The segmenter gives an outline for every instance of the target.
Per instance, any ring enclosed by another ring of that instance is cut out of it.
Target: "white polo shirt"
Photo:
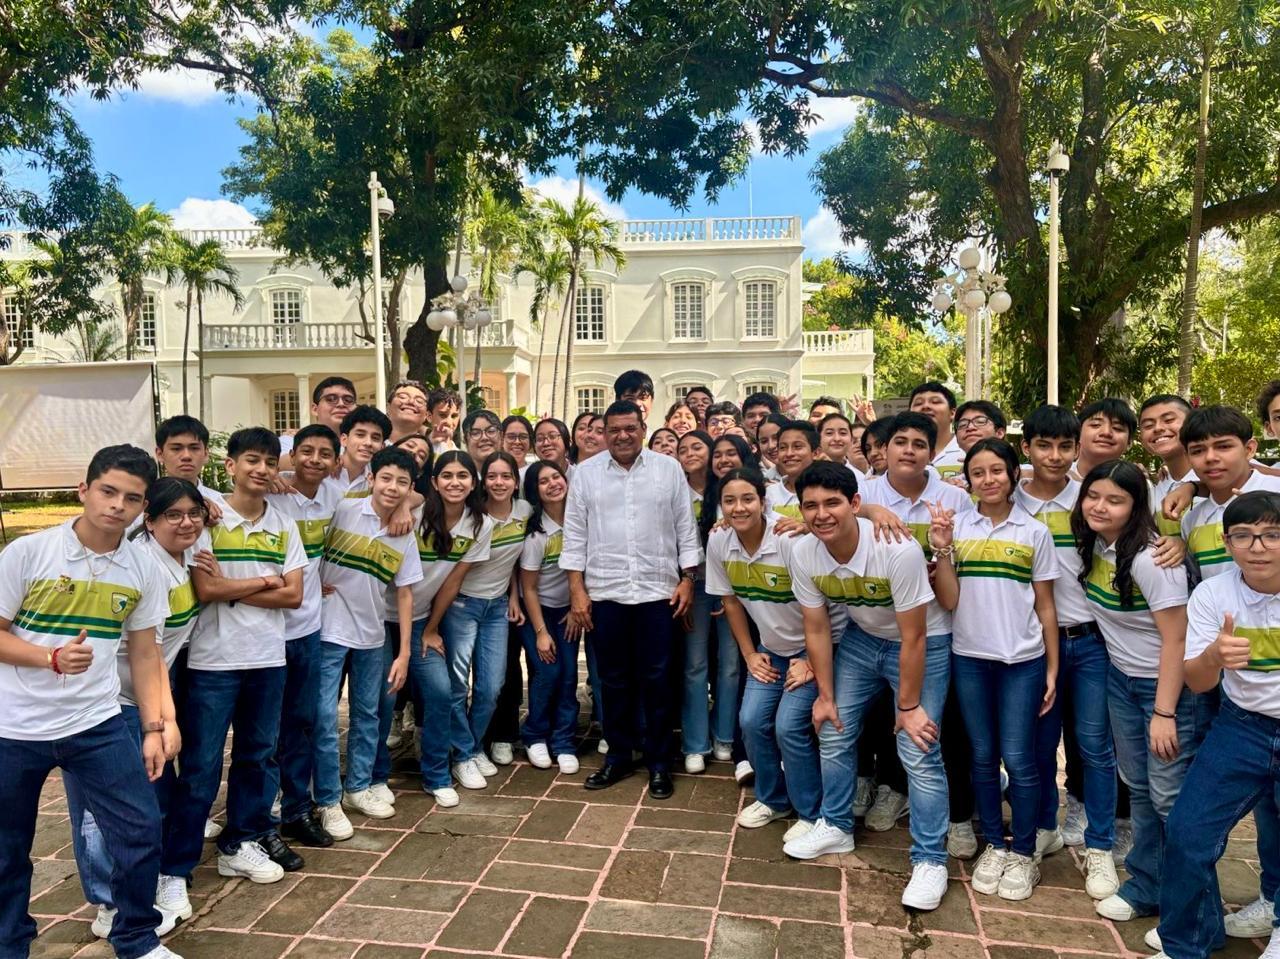
[[[413,617],[415,621],[429,617],[435,594],[453,569],[461,562],[473,564],[483,561],[489,557],[493,523],[487,515],[481,517],[478,531],[471,512],[465,508],[462,517],[450,530],[452,541],[450,551],[443,555],[438,552],[432,539],[425,539],[419,525],[415,537],[423,578],[413,585]],[[398,612],[393,594],[389,593],[385,617],[388,622],[398,622]]]
[[[1043,628],[1036,613],[1033,583],[1057,579],[1059,568],[1052,536],[1047,527],[1014,502],[1008,517],[998,524],[975,510],[955,516],[953,561],[960,587],[959,600],[953,616],[952,651],[958,655],[1013,664],[1034,660],[1045,652]]]
[[[1222,518],[1228,505],[1235,500],[1235,495],[1220,505],[1210,495],[1199,501],[1183,514],[1181,525],[1182,537],[1187,545],[1187,558],[1204,581],[1234,566],[1222,539]],[[1252,470],[1240,492],[1250,492],[1258,490],[1280,491],[1280,477],[1274,477]]]
[[[759,630],[762,646],[781,657],[793,657],[805,651],[803,612],[792,590],[789,562],[799,537],[788,535],[779,536],[773,532],[771,519],[766,518],[764,536],[755,554],[748,553],[734,529],[725,527],[712,531],[707,544],[706,591],[708,595],[722,596],[735,595]]]
[[[963,474],[963,466],[967,455],[959,446],[957,437],[953,434],[949,442],[933,459],[931,464],[944,481]]]
[[[1095,618],[1104,637],[1112,664],[1128,677],[1157,679],[1162,642],[1152,612],[1185,605],[1189,599],[1185,568],[1163,569],[1157,566],[1152,556],[1152,547],[1148,546],[1135,557],[1131,568],[1133,584],[1132,606],[1122,609],[1114,584],[1116,552],[1114,546],[1104,546],[1099,538],[1095,545],[1093,563],[1086,582],[1086,594],[1095,612]]]
[[[1187,473],[1178,479],[1168,475],[1158,483],[1151,486],[1151,496],[1153,513],[1159,533],[1163,536],[1169,536],[1181,538],[1182,533],[1180,520],[1170,520],[1164,517],[1161,506],[1164,497],[1176,487],[1185,483],[1198,483],[1198,478],[1194,470],[1188,469]],[[1193,506],[1201,500],[1197,497],[1193,501]]]
[[[523,542],[520,563],[521,570],[539,571],[537,587],[539,604],[548,608],[562,608],[570,606],[570,599],[567,573],[559,567],[560,554],[563,547],[563,532],[561,526],[544,514],[541,520],[542,531],[528,534]]]
[[[370,496],[372,491],[372,474],[368,466],[362,475],[348,482],[346,466],[342,466],[335,481],[341,484],[345,483],[345,497],[350,498],[362,498]]]
[[[146,559],[152,563],[161,583],[168,587],[168,614],[159,633],[162,657],[166,670],[173,665],[179,653],[186,645],[195,627],[200,606],[191,581],[189,568],[195,553],[194,545],[186,550],[181,563],[175,561],[155,539],[148,535],[134,541]],[[117,666],[120,682],[120,702],[136,706],[136,697],[126,648],[122,645],[117,652]]]
[[[533,510],[526,500],[514,500],[510,515],[504,520],[489,515],[492,525],[489,558],[472,566],[466,575],[460,589],[462,595],[484,600],[491,600],[507,594],[514,569],[520,557],[526,533],[526,523]]]
[[[154,567],[135,544],[123,538],[114,553],[92,554],[81,544],[72,527],[78,517],[55,527],[18,538],[0,556],[0,618],[10,621],[9,631],[21,640],[49,649],[65,645],[85,629],[95,654],[87,671],[74,676],[59,676],[50,669],[0,665],[0,737],[28,741],[49,741],[81,733],[119,714],[120,687],[115,653],[128,632],[161,627],[168,613],[167,592]]]
[[[794,490],[788,490],[784,482],[780,480],[766,488],[766,510],[791,519],[798,520],[803,520],[798,495]]]
[[[1080,489],[1079,481],[1069,479],[1063,490],[1049,501],[1037,499],[1027,492],[1025,480],[1014,492],[1014,502],[1029,514],[1047,527],[1053,539],[1060,572],[1054,583],[1054,597],[1057,619],[1060,626],[1075,626],[1093,622],[1095,617],[1079,580],[1082,565],[1071,524],[1071,517]]]
[[[386,603],[394,603],[396,589],[418,583],[424,576],[413,533],[391,537],[374,509],[371,497],[344,500],[335,512],[326,541],[320,574],[321,582],[336,589],[323,598],[321,641],[354,649],[380,648],[385,640],[382,616]]]
[[[328,476],[320,485],[314,498],[309,498],[300,492],[268,495],[268,502],[286,516],[295,521],[308,564],[303,573],[303,599],[300,608],[284,610],[286,640],[306,637],[321,627],[321,591],[320,568],[327,533],[335,511],[344,498],[344,491],[340,482]]]
[[[261,608],[241,602],[214,602],[203,606],[189,644],[188,667],[196,670],[221,671],[285,666],[284,610]],[[203,531],[195,549],[213,551],[225,577],[232,579],[250,579],[262,576],[283,576],[295,570],[305,570],[308,562],[295,522],[269,503],[258,521],[249,522],[232,508],[229,502],[224,502],[221,523]]]
[[[839,563],[820,540],[810,533],[800,539],[791,555],[792,590],[801,607],[816,608],[826,603],[843,605],[851,621],[870,635],[886,640],[901,641],[895,614],[915,609],[935,599],[929,583],[927,565],[919,546],[913,542],[875,542],[871,521],[858,519],[859,540],[853,555],[847,563]],[[926,633],[934,636],[933,629],[927,624]]]
[[[1250,659],[1247,669],[1222,669],[1222,689],[1233,703],[1243,709],[1280,719],[1280,595],[1255,592],[1244,580],[1240,568],[1234,564],[1196,587],[1189,600],[1185,658],[1191,661],[1215,641],[1226,613],[1233,616],[1235,634],[1250,639]]]

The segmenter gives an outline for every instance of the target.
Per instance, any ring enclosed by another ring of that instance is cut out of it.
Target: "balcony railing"
[[[781,217],[747,217],[725,218],[628,220],[621,223],[621,239],[624,244],[655,243],[736,242],[796,240],[800,238],[799,217],[785,216]]]
[[[859,330],[806,332],[802,335],[805,354],[823,355],[842,354],[870,354],[873,350],[873,337],[872,330]]]
[[[331,350],[371,349],[373,344],[364,337],[364,327],[358,323],[318,323],[303,322],[287,324],[256,324],[206,325],[204,329],[205,349],[210,352],[223,351]],[[486,347],[508,347],[522,345],[522,331],[517,330],[512,319],[491,324],[479,332],[481,344]],[[476,330],[467,334],[467,348],[476,347]]]
[[[210,239],[218,241],[227,250],[253,250],[270,249],[259,227],[231,229],[188,229],[177,231],[185,238],[197,244]]]

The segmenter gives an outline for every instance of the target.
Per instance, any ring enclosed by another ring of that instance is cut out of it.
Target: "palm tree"
[[[120,359],[123,351],[119,327],[114,323],[95,320],[80,320],[74,325],[77,341],[72,343],[72,361],[82,363],[110,362]]]
[[[534,293],[530,308],[530,324],[539,329],[539,344],[532,397],[535,412],[540,402],[540,385],[547,329],[554,300],[564,296],[570,272],[569,251],[558,245],[549,246],[539,225],[532,225],[523,240],[520,259],[514,267],[515,276],[529,272],[534,280]]]
[[[607,218],[596,203],[585,198],[581,192],[570,208],[552,199],[544,199],[541,205],[546,216],[547,228],[554,244],[567,250],[569,265],[568,289],[562,309],[557,340],[565,339],[565,374],[562,406],[564,415],[568,415],[571,386],[572,352],[575,337],[574,323],[571,318],[576,315],[576,302],[585,256],[589,255],[597,269],[605,259],[613,261],[616,270],[625,266],[626,258],[618,244],[620,232],[619,224]],[[557,345],[552,384],[552,415],[555,415],[555,396],[559,373],[559,349]]]
[[[116,210],[120,223],[112,255],[112,271],[120,284],[124,321],[124,350],[126,359],[132,360],[145,297],[144,280],[149,275],[165,273],[172,234],[172,218],[150,203],[134,208],[120,196]]]
[[[245,300],[237,285],[238,272],[230,263],[220,243],[213,239],[207,239],[197,244],[181,235],[175,235],[170,242],[166,271],[168,283],[181,282],[186,288],[182,367],[183,414],[188,413],[188,362],[192,304],[194,299],[197,310],[198,338],[199,418],[203,421],[205,417],[203,385],[204,381],[203,302],[206,295],[228,295],[232,298],[235,311],[241,309]]]
[[[473,217],[465,226],[472,264],[478,264],[480,273],[478,291],[486,303],[493,304],[498,296],[498,274],[511,268],[518,244],[526,228],[522,208],[499,196],[487,187],[480,192]],[[473,382],[479,384],[481,371],[481,331],[477,329]]]

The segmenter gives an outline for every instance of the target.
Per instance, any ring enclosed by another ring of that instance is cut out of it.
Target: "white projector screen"
[[[145,361],[80,364],[58,364],[0,367],[0,491],[73,488],[83,480],[88,462],[99,448],[128,442],[150,452],[154,449],[155,413],[152,362]]]

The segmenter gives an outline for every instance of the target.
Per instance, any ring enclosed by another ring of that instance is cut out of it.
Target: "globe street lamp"
[[[989,398],[990,386],[991,316],[1002,314],[1012,307],[1012,299],[1005,289],[1006,277],[982,269],[982,253],[975,247],[965,247],[957,256],[958,271],[935,279],[931,307],[942,314],[955,306],[966,318],[965,350],[966,354],[966,369],[965,390],[967,398]]]
[[[381,285],[380,229],[382,220],[390,219],[394,212],[394,203],[385,193],[374,170],[370,176],[368,185],[370,192],[371,227],[372,280],[374,304],[375,348],[375,405],[383,408],[387,402],[384,335],[384,315]]]
[[[429,328],[438,332],[451,328],[457,329],[457,375],[459,395],[465,412],[467,400],[465,365],[465,331],[477,331],[492,323],[492,312],[476,290],[467,295],[468,279],[459,273],[450,279],[450,289],[431,300],[432,308],[425,319]]]

